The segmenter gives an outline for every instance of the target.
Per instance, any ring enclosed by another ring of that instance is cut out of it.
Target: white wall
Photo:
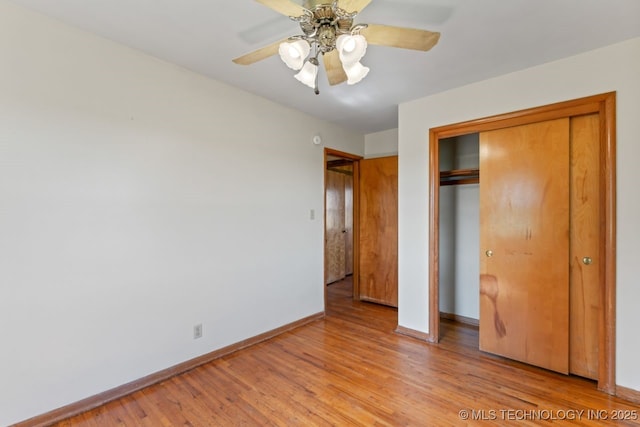
[[[398,154],[398,129],[391,129],[383,131],[365,135],[365,158],[369,158],[393,156]]]
[[[324,310],[323,289],[323,147],[313,146],[311,137],[320,130],[327,146],[363,156],[364,135],[355,134],[153,58],[32,13],[0,0],[0,338],[0,426],[16,422],[76,401]],[[193,325],[203,323],[204,337],[194,341]],[[310,209],[316,209],[316,220],[310,220]]]
[[[466,184],[462,185],[441,186],[440,191],[440,215],[439,306],[441,312],[454,314],[472,319],[479,319],[479,259],[478,255],[479,241],[479,184]]]
[[[439,203],[439,261],[438,265],[439,279],[439,311],[446,313],[455,313],[456,279],[456,220],[455,215],[457,211],[456,206],[456,186],[440,186]],[[456,156],[456,143],[453,139],[439,143],[439,161],[440,171],[455,170]]]
[[[628,41],[579,55],[459,88],[403,104],[399,107],[399,325],[424,332],[428,332],[428,167],[428,133],[430,128],[611,91],[617,92],[617,384],[640,391],[640,342],[637,338],[637,326],[640,322],[640,312],[637,308],[640,297],[640,289],[638,285],[640,250],[637,240],[640,235],[640,200],[637,187],[640,176],[636,162],[640,155],[640,119],[640,37]]]

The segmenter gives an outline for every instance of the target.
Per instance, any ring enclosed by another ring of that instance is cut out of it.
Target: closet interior
[[[439,140],[440,185],[439,282],[439,308],[441,317],[474,325],[479,325],[479,260],[478,256],[479,238],[479,134],[475,133]]]

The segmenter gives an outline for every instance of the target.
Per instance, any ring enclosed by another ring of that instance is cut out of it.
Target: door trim
[[[359,202],[360,198],[359,181],[359,161],[364,157],[329,148],[324,148],[324,161],[323,165],[324,169],[323,214],[323,234],[324,238],[323,249],[323,281],[325,308],[326,312],[327,293],[326,276],[326,270],[324,267],[326,262],[325,255],[327,237],[326,232],[326,202],[327,180],[327,160],[329,156],[339,157],[353,162],[353,272],[352,276],[353,290],[353,299],[358,300],[360,291],[359,278],[359,245],[356,243],[359,242]]]
[[[444,126],[433,128],[429,130],[429,228],[430,232],[429,267],[429,326],[428,341],[437,343],[439,339],[439,201],[439,140],[446,138],[548,120],[587,114],[598,113],[600,120],[600,189],[603,202],[602,206],[603,222],[601,231],[603,268],[601,277],[602,301],[599,323],[599,344],[598,389],[612,395],[616,394],[615,373],[616,265],[616,92],[611,92],[587,97]]]

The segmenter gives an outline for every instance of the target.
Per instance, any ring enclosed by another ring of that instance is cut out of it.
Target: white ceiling
[[[375,0],[356,18],[355,23],[375,23],[424,29],[442,32],[440,41],[429,53],[371,45],[361,63],[371,68],[369,75],[358,85],[329,86],[322,70],[320,77],[320,94],[294,80],[294,73],[275,56],[249,66],[235,65],[231,60],[271,42],[300,32],[296,23],[253,0],[11,0],[17,4],[31,8],[83,29],[290,107],[363,133],[370,133],[397,127],[397,107],[400,103],[492,77],[640,36],[640,0]]]

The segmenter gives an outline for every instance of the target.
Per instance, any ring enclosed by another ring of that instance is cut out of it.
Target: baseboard
[[[440,318],[446,319],[463,324],[475,327],[479,327],[479,320],[477,319],[450,313],[440,312]]]
[[[625,387],[617,385],[616,388],[616,396],[620,398],[631,402],[636,404],[640,404],[640,391]]]
[[[424,341],[429,342],[433,342],[430,334],[412,329],[408,328],[398,325],[395,330],[395,334],[396,333],[407,336]]]
[[[123,397],[150,386],[166,380],[227,355],[275,337],[286,332],[325,317],[323,311],[256,336],[214,351],[163,370],[107,391],[15,424],[10,427],[44,427],[93,409],[112,401]]]
[[[368,297],[364,296],[360,296],[359,300],[365,302],[378,304],[397,309],[398,307],[397,305],[393,305],[389,304],[389,302],[385,300]]]

